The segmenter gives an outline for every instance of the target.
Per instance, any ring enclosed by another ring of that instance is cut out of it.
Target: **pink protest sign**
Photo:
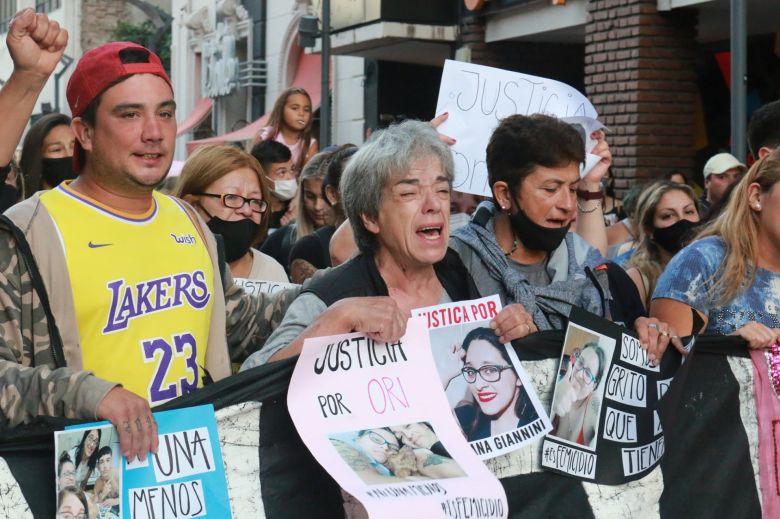
[[[288,407],[299,434],[318,461],[343,488],[363,503],[371,518],[418,517],[463,517],[466,512],[472,517],[501,518],[507,516],[507,500],[501,484],[472,452],[451,412],[436,373],[425,323],[413,318],[408,323],[406,335],[396,343],[378,343],[361,334],[352,334],[307,340],[293,374],[288,395]]]

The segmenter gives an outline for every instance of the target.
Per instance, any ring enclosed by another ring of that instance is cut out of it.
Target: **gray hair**
[[[454,167],[452,155],[447,145],[440,141],[437,131],[427,122],[408,120],[375,133],[351,158],[342,176],[340,188],[344,209],[352,227],[356,243],[361,252],[366,253],[375,252],[378,246],[376,235],[365,228],[362,217],[377,218],[382,201],[384,188],[392,179],[404,176],[414,160],[422,156],[432,156],[438,158],[451,187],[454,176]]]

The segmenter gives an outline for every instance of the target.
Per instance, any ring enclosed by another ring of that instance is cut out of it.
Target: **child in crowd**
[[[311,136],[313,119],[311,98],[304,88],[290,87],[281,93],[277,99],[269,117],[269,125],[260,132],[257,141],[274,140],[287,146],[291,150],[293,166],[297,175],[302,169],[304,165],[318,150],[318,141]]]
[[[270,207],[269,231],[274,230],[292,221],[293,215],[284,216],[289,212],[290,201],[296,196],[298,186],[290,149],[286,146],[274,140],[267,140],[260,142],[252,147],[251,153],[261,165],[265,176],[269,183],[269,193],[268,200]]]
[[[280,228],[268,237],[262,245],[260,251],[274,258],[289,271],[289,257],[292,246],[298,240],[313,233],[317,229],[326,225],[332,220],[332,211],[326,203],[322,193],[322,183],[332,152],[321,152],[314,156],[306,165],[299,178],[298,192],[296,196],[297,205],[295,222]]]

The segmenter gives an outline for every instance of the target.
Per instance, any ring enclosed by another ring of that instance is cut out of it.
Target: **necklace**
[[[513,241],[512,246],[510,251],[505,253],[505,257],[510,257],[517,249],[518,245],[518,241],[516,237],[513,237]]]

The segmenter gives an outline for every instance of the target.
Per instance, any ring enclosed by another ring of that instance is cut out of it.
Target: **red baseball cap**
[[[171,86],[171,82],[158,56],[141,45],[130,42],[110,42],[89,51],[81,57],[67,85],[66,94],[73,118],[80,117],[93,100],[121,79],[138,74],[151,74],[159,76]],[[80,172],[84,164],[84,151],[76,138],[73,161],[74,171]],[[143,52],[126,52],[129,49]]]

